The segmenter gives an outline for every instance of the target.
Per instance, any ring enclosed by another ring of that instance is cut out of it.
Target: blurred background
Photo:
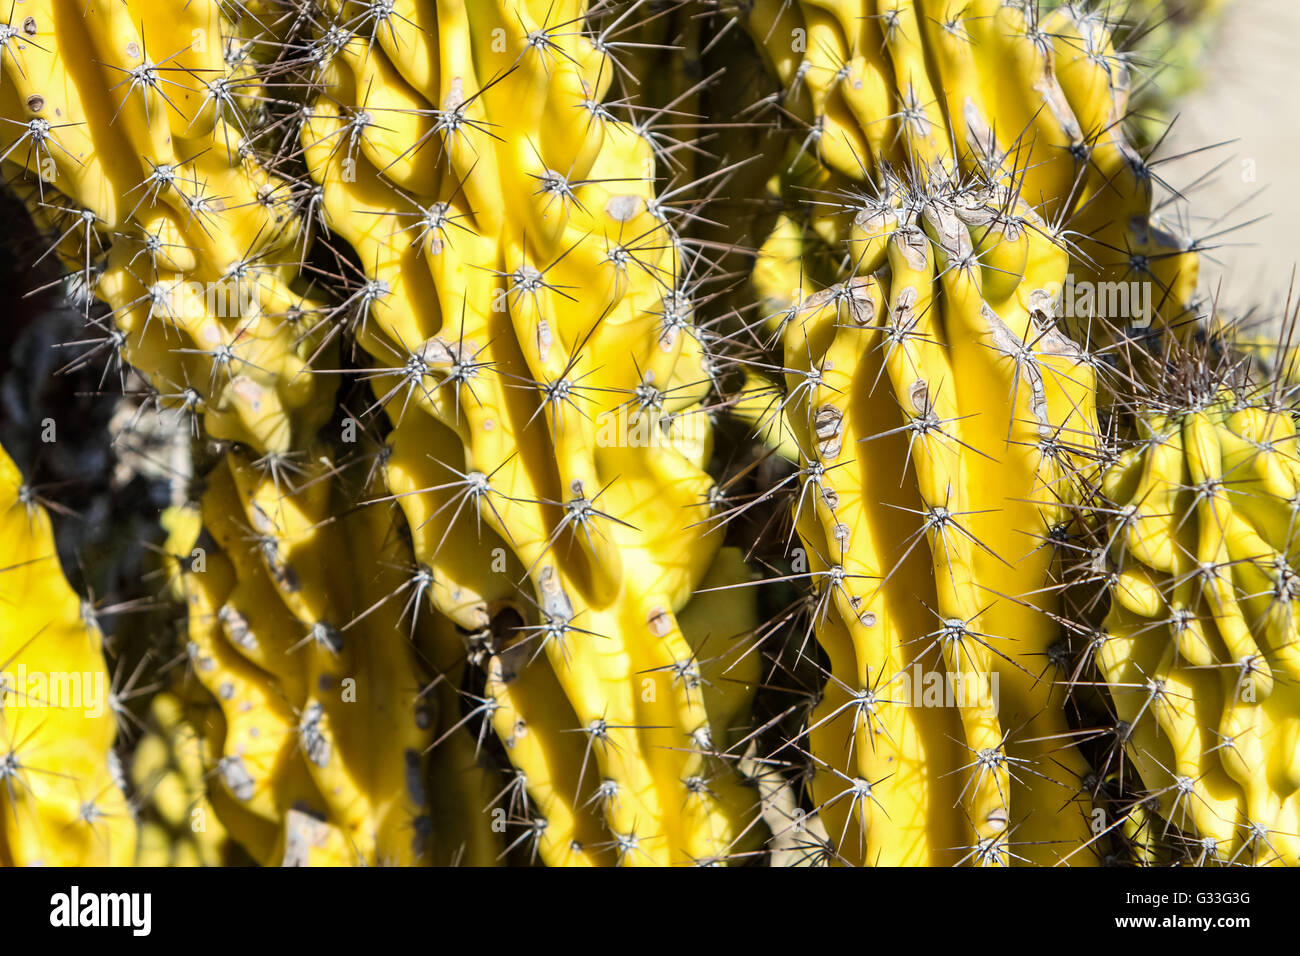
[[[1190,224],[1197,236],[1229,229],[1202,259],[1202,289],[1211,295],[1218,289],[1220,309],[1242,315],[1252,310],[1264,320],[1280,321],[1293,270],[1300,261],[1300,73],[1300,3],[1295,0],[1229,0],[1204,31],[1201,67],[1195,84],[1179,95],[1170,111],[1176,119],[1160,154],[1173,157],[1162,172],[1171,185],[1186,190],[1197,212]],[[1179,44],[1177,13],[1172,13],[1169,28]],[[1174,9],[1181,4],[1175,0],[1166,4]],[[1154,83],[1164,82],[1157,71]]]

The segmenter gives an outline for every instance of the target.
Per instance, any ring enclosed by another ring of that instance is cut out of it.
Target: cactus
[[[327,4],[323,30],[302,60],[321,89],[303,124],[304,162],[321,189],[325,222],[349,243],[366,274],[354,284],[356,341],[369,355],[371,387],[392,426],[384,472],[412,532],[415,555],[431,576],[430,598],[456,625],[483,636],[487,707],[529,801],[524,835],[547,863],[710,861],[727,857],[750,825],[757,799],[741,787],[713,729],[748,691],[701,690],[705,666],[678,620],[700,584],[726,555],[704,524],[714,483],[708,474],[710,368],[690,307],[692,251],[680,244],[653,189],[657,144],[641,129],[616,119],[602,101],[616,69],[609,44],[572,29],[584,4],[564,2],[545,12],[505,2],[421,6],[418,19],[372,22],[346,4]],[[712,632],[706,657],[727,657],[740,633]],[[757,661],[737,663],[727,682],[743,688],[756,677]]]
[[[0,643],[0,864],[70,866],[129,865],[135,850],[135,821],[124,794],[120,766],[114,745],[119,704],[109,681],[100,632],[92,614],[65,580],[55,551],[49,516],[6,453],[0,450]]]
[[[785,417],[800,449],[793,515],[815,586],[811,627],[829,660],[826,685],[803,731],[813,766],[812,799],[829,838],[828,855],[841,862],[896,864],[1060,862],[1087,842],[1086,763],[1071,746],[1055,672],[1059,601],[1054,592],[1056,545],[1071,531],[1080,475],[1095,439],[1095,371],[1083,352],[1054,328],[1052,287],[1062,281],[1066,258],[1023,203],[1014,214],[996,188],[928,183],[904,187],[874,210],[862,273],[807,299],[782,320]],[[951,685],[956,700],[931,701],[935,680]]]
[[[1141,778],[1128,784],[1135,795],[1122,812],[1155,814],[1149,830],[1175,857],[1199,863],[1297,864],[1300,858],[1295,746],[1300,726],[1300,702],[1293,685],[1300,673],[1292,604],[1297,594],[1295,519],[1300,481],[1294,418],[1272,386],[1236,386],[1190,375],[1159,396],[1136,404],[1138,436],[1105,471],[1101,506],[1108,516],[1085,574],[1105,581],[1110,608],[1091,648],[1114,708],[1116,746],[1107,760]]]
[[[332,380],[303,373],[307,360],[323,347],[311,318],[317,306],[300,277],[306,223],[297,211],[304,198],[259,160],[252,133],[264,96],[248,62],[248,41],[241,41],[216,0],[184,4],[172,11],[94,0],[75,12],[52,0],[41,0],[14,8],[0,32],[4,52],[0,144],[6,175],[55,238],[54,248],[80,286],[110,305],[113,327],[95,317],[89,347],[111,361],[128,363],[146,376],[164,406],[201,414],[208,434],[278,454],[301,446],[329,416]]]
[[[532,15],[515,2],[491,11],[451,4],[420,9],[432,28],[348,2],[317,11],[248,10],[232,25],[218,3],[193,3],[174,18],[93,2],[78,19],[43,3],[6,34],[7,130],[3,155],[34,218],[54,236],[57,255],[110,307],[115,327],[97,347],[145,372],[164,404],[200,415],[204,434],[243,444],[260,458],[232,452],[205,498],[202,528],[221,541],[200,573],[180,572],[197,675],[223,704],[215,804],[233,837],[263,862],[292,856],[284,844],[306,824],[287,815],[299,799],[325,822],[326,858],[426,860],[428,849],[396,838],[402,826],[429,826],[415,793],[403,809],[380,804],[372,780],[323,781],[329,767],[281,768],[284,741],[300,737],[318,708],[299,662],[242,643],[241,615],[256,614],[288,648],[307,630],[312,668],[336,676],[330,639],[343,620],[376,627],[383,617],[339,596],[377,586],[325,565],[308,584],[280,578],[281,548],[330,553],[337,543],[316,524],[352,523],[328,473],[309,480],[311,505],[283,483],[331,413],[331,369],[341,330],[382,366],[366,374],[393,427],[385,470],[411,526],[433,604],[476,633],[512,613],[520,626],[488,640],[489,709],[512,751],[532,695],[560,692],[572,702],[573,726],[535,734],[547,763],[579,771],[569,780],[519,776],[540,792],[569,794],[567,812],[548,794],[528,829],[555,818],[542,855],[683,861],[725,857],[747,825],[750,800],[712,744],[749,691],[703,688],[708,667],[676,620],[702,579],[722,573],[735,586],[736,566],[693,519],[708,502],[708,370],[693,330],[682,250],[651,190],[655,159],[650,133],[616,121],[602,103],[616,45],[569,29],[583,8],[519,29]],[[321,219],[355,248],[367,275],[337,308],[318,303],[303,278],[312,229]],[[279,70],[311,79],[283,87],[324,91],[301,112],[302,156],[315,183],[290,178],[294,157],[266,146],[278,128],[268,104]],[[416,668],[396,645],[372,666],[389,681]],[[231,315],[205,301],[206,290],[232,281],[241,292]],[[532,125],[503,140],[492,129],[533,102]],[[261,549],[253,558],[230,519],[239,504]],[[707,650],[753,677],[715,628]],[[542,648],[555,674],[516,675]],[[559,817],[589,818],[582,850]],[[523,636],[529,649],[507,663],[496,657]],[[595,367],[594,350],[625,352],[619,361]],[[431,44],[442,46],[440,72],[427,73]],[[400,778],[400,763],[385,762],[383,786]],[[613,642],[613,652],[573,647],[576,642]],[[326,26],[300,46],[304,23]],[[454,520],[457,555],[444,548]],[[479,544],[465,551],[470,520]],[[535,726],[564,713],[549,706]],[[231,609],[240,591],[253,607]],[[427,215],[407,221],[410,202]]]
[[[460,855],[473,862],[492,862],[496,845],[478,803],[457,802],[479,784],[478,800],[485,799],[486,779],[474,764],[454,767],[457,783],[429,794],[429,752],[440,729],[453,736],[460,716],[438,711],[447,696],[429,692],[417,654],[440,666],[460,644],[446,619],[419,612],[420,578],[407,578],[412,559],[387,507],[358,508],[331,466],[323,452],[288,475],[272,474],[232,451],[208,475],[200,513],[176,512],[167,548],[188,610],[188,652],[194,676],[219,704],[220,717],[202,725],[219,787],[209,787],[209,798],[228,833],[260,863],[446,863]],[[455,740],[439,757],[463,758]],[[434,830],[435,810],[445,827]]]
[[[76,365],[132,366],[182,426],[161,559],[180,619],[175,671],[111,699],[107,714],[0,707],[0,862],[316,865],[1030,864],[1294,863],[1290,518],[1300,497],[1285,384],[1259,390],[1197,375],[1244,344],[1197,315],[1197,241],[1183,232],[1148,149],[1130,146],[1130,70],[1153,48],[1141,13],[1023,0],[554,0],[192,0],[176,10],[153,0],[26,0],[0,26],[0,166],[64,268],[89,330]],[[107,672],[102,636],[56,568],[47,516],[6,458],[1,611],[0,665]],[[1153,290],[1148,310],[1109,316],[1073,301],[1071,283],[1135,281]],[[115,743],[114,714],[146,731]],[[1285,341],[1258,360],[1290,363]]]
[[[759,252],[756,291],[772,310],[793,307],[810,282],[822,288],[854,267],[859,247],[842,245],[853,230],[841,196],[864,188],[879,195],[891,172],[910,179],[975,177],[1012,191],[1049,224],[1050,233],[1069,239],[1071,274],[1084,283],[1144,282],[1153,292],[1146,315],[1073,314],[1070,301],[1062,318],[1077,340],[1111,345],[1121,324],[1188,330],[1196,288],[1198,243],[1184,235],[1169,210],[1152,209],[1158,177],[1153,161],[1132,148],[1124,136],[1130,81],[1126,55],[1116,50],[1107,16],[1070,3],[1042,13],[1037,4],[1012,0],[952,0],[924,4],[903,0],[830,4],[758,0],[748,7],[746,24],[786,89],[780,107],[800,124],[789,167],[775,190],[791,208]]]

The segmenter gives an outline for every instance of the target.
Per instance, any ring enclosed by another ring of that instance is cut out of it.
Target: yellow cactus
[[[1069,230],[1077,252],[1071,270],[1084,283],[1137,282],[1152,291],[1145,307],[1114,316],[1092,306],[1075,316],[1070,301],[1062,318],[1078,337],[1106,343],[1116,326],[1175,328],[1188,324],[1197,281],[1195,245],[1152,207],[1155,176],[1151,164],[1128,144],[1123,133],[1130,83],[1126,57],[1115,49],[1107,15],[1067,3],[1041,15],[1037,4],[1018,0],[947,0],[924,4],[910,0],[851,0],[837,4],[759,0],[747,6],[746,24],[786,89],[782,106],[805,126],[779,194],[813,208],[781,229],[806,233],[805,245],[830,236],[835,261],[844,262],[842,242],[849,237],[853,208],[836,200],[856,183],[878,191],[891,170],[912,179],[972,177],[1002,186],[1023,200],[1061,236]],[[788,267],[765,276],[766,246],[759,254],[759,297],[793,306],[801,283]],[[799,274],[816,272],[805,261]]]
[[[1297,864],[1300,860],[1300,782],[1297,778],[1296,744],[1300,737],[1300,660],[1293,603],[1297,594],[1295,514],[1300,488],[1295,426],[1290,412],[1263,395],[1193,387],[1166,393],[1138,422],[1140,436],[1106,472],[1103,488],[1110,519],[1093,565],[1104,569],[1111,606],[1094,648],[1118,720],[1113,764],[1129,759],[1141,782],[1129,781],[1141,800],[1133,812],[1158,813],[1146,826],[1179,857],[1199,863]]]
[[[829,660],[828,679],[800,742],[813,760],[812,800],[827,834],[829,859],[854,864],[911,865],[1089,862],[1085,760],[1072,748],[1057,680],[1061,638],[1055,545],[1071,532],[1078,482],[1095,440],[1095,373],[1086,355],[1052,325],[1066,256],[1043,235],[1041,222],[1023,203],[1012,216],[997,189],[926,184],[926,193],[900,194],[873,213],[878,222],[862,255],[864,273],[810,297],[782,318],[784,412],[799,448],[794,517],[815,591],[812,627]],[[889,270],[872,274],[881,258]]]
[[[121,788],[120,769],[114,748],[116,707],[102,649],[102,633],[64,578],[56,552],[49,518],[6,453],[0,450],[0,865],[98,866],[129,865],[135,851],[136,823]]]
[[[295,191],[262,163],[252,135],[260,82],[245,64],[251,39],[239,41],[216,0],[201,0],[165,8],[140,0],[91,0],[73,12],[54,0],[34,0],[12,9],[3,28],[3,83],[0,87],[0,152],[7,178],[15,182],[37,220],[48,227],[60,257],[88,292],[110,304],[115,329],[102,329],[99,348],[142,371],[167,406],[201,413],[209,434],[275,453],[303,446],[329,416],[332,382],[303,372],[323,346],[315,302],[298,276],[306,239]]]
[[[1142,439],[1098,475],[1098,390],[1128,416],[1135,381],[1164,379],[1128,354],[1135,338],[1196,333],[1197,243],[1171,225],[1152,160],[1131,146],[1128,34],[1102,8],[1017,0],[749,0],[736,6],[761,57],[745,57],[743,30],[722,36],[732,5],[571,0],[189,0],[24,0],[0,24],[0,166],[85,298],[90,351],[141,371],[160,406],[190,414],[211,459],[189,502],[164,514],[170,595],[185,606],[187,672],[153,700],[125,780],[116,766],[113,695],[96,712],[52,699],[62,677],[107,683],[102,637],[59,571],[48,518],[5,456],[0,468],[0,863],[216,865],[248,856],[261,865],[702,865],[767,858],[858,865],[1300,862],[1291,528],[1300,494],[1292,421],[1278,403],[1209,390],[1138,416]],[[743,473],[760,505],[792,489],[792,575],[814,585],[793,611],[762,622],[752,573],[720,479],[714,414],[725,405],[771,456]],[[754,716],[765,635],[793,632],[795,678],[819,668],[807,712]],[[1114,707],[1116,745],[1104,767],[1073,713]],[[1102,682],[1082,682],[1069,635],[1094,626]],[[1062,572],[1099,510],[1110,521],[1077,583]],[[1123,369],[1099,386],[1093,344]],[[1084,606],[1100,589],[1110,597],[1104,626]],[[761,58],[779,94],[749,83]],[[1098,297],[1132,283],[1118,314]],[[765,142],[764,104],[785,117]]]
[[[438,666],[461,644],[447,621],[411,607],[422,595],[418,576],[407,578],[412,561],[387,507],[352,508],[327,459],[295,468],[291,475],[271,474],[233,452],[209,476],[200,516],[175,515],[168,547],[188,609],[189,654],[194,675],[218,702],[222,718],[205,727],[214,754],[212,804],[229,833],[260,863],[427,863],[461,858],[492,863],[496,844],[481,804],[456,802],[477,781],[480,801],[487,783],[474,762],[454,768],[460,780],[428,793],[428,755],[443,721],[455,729],[460,715],[439,713],[440,696],[427,693],[417,654],[430,655]],[[452,743],[443,761],[465,757]]]
[[[574,27],[586,5],[569,1],[546,8],[505,0],[481,4],[435,3],[372,23],[347,4],[325,4],[333,17],[315,49],[322,94],[312,105],[303,132],[304,154],[330,227],[349,242],[367,273],[356,289],[355,338],[371,357],[373,389],[393,426],[386,478],[412,529],[416,556],[432,573],[431,598],[459,626],[478,633],[501,621],[486,653],[488,708],[534,808],[525,825],[547,863],[681,863],[725,858],[757,812],[711,733],[710,695],[697,692],[699,662],[678,617],[715,561],[721,536],[708,534],[710,425],[704,404],[711,376],[690,307],[689,261],[654,194],[655,144],[601,104],[616,69],[603,48]],[[724,655],[739,633],[714,636],[710,648]],[[757,674],[752,660],[729,678],[743,686]]]

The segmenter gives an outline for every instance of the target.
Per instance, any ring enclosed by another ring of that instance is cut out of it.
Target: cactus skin
[[[113,748],[116,735],[115,706],[102,648],[103,636],[64,577],[55,550],[49,517],[33,496],[10,457],[0,448],[0,683],[0,858],[0,865],[94,866],[129,865],[135,849],[136,823],[120,786],[120,768]]]
[[[232,25],[217,2],[187,3],[182,10],[143,4],[45,2],[15,10],[6,49],[3,150],[17,189],[54,237],[57,254],[111,308],[116,330],[104,340],[110,354],[144,372],[164,405],[197,415],[207,436],[241,443],[218,477],[201,520],[179,521],[177,579],[189,608],[190,649],[198,677],[224,708],[221,719],[206,719],[204,745],[215,753],[210,800],[231,836],[261,862],[309,863],[494,861],[499,848],[481,812],[487,778],[454,733],[434,762],[463,778],[431,798],[426,793],[426,749],[440,729],[419,693],[421,676],[399,620],[400,604],[373,609],[395,577],[370,572],[374,562],[412,563],[383,507],[354,516],[328,468],[303,487],[281,486],[334,409],[335,376],[313,374],[312,364],[334,365],[334,318],[309,293],[300,272],[310,238],[297,185],[272,174],[257,137],[267,90],[250,59],[285,24],[272,5],[239,5],[245,16]],[[352,627],[358,642],[338,659],[315,646],[294,650],[304,636]],[[25,148],[29,114],[60,117],[43,152]],[[189,563],[200,525],[222,544],[196,573]],[[329,680],[355,680],[359,704],[350,711]],[[362,560],[358,577],[323,557],[351,551]],[[278,563],[286,553],[305,554],[306,581]],[[143,849],[157,858],[159,833],[150,829]],[[430,840],[433,815],[444,825],[437,845]],[[260,646],[244,615],[265,626]],[[444,619],[440,639],[460,645]],[[459,801],[472,792],[478,802],[469,809]],[[372,754],[370,738],[386,744]]]
[[[259,161],[253,139],[259,90],[241,41],[216,0],[197,0],[167,9],[149,3],[96,0],[77,6],[55,0],[38,0],[12,8],[5,31],[0,139],[6,177],[17,185],[37,220],[49,226],[60,258],[90,292],[109,304],[116,329],[99,328],[96,348],[144,373],[165,406],[200,413],[209,434],[272,453],[301,447],[330,415],[333,380],[302,373],[322,344],[314,313],[319,304],[305,295],[298,271],[306,238],[294,191]]]
[[[1197,280],[1196,244],[1153,209],[1152,165],[1127,143],[1121,126],[1128,112],[1129,74],[1125,56],[1115,50],[1106,16],[1069,3],[1042,14],[1037,4],[1012,0],[853,0],[836,4],[758,0],[748,7],[747,26],[786,88],[782,108],[804,125],[776,193],[796,207],[760,251],[755,283],[760,299],[779,309],[795,305],[806,279],[822,272],[807,255],[813,248],[828,252],[830,268],[842,270],[849,223],[824,198],[861,183],[879,192],[890,169],[910,175],[972,176],[1013,190],[1060,234],[1069,229],[1077,246],[1071,268],[1077,280],[1092,282],[1146,281],[1153,284],[1151,321],[1160,329],[1188,326]],[[1109,342],[1114,330],[1085,316],[1075,321],[1072,333],[1079,341]],[[780,263],[803,259],[798,276]],[[1132,317],[1109,317],[1109,325],[1123,325]],[[843,279],[831,274],[820,286]]]
[[[1293,415],[1264,392],[1203,389],[1170,391],[1162,403],[1139,406],[1138,438],[1106,472],[1102,488],[1109,521],[1097,551],[1106,561],[1110,608],[1095,655],[1123,732],[1124,750],[1140,778],[1142,807],[1159,812],[1151,828],[1176,857],[1200,863],[1296,864],[1300,859],[1300,783],[1296,749],[1300,734],[1300,662],[1292,604],[1297,595],[1295,521],[1300,472]]]
[[[547,864],[684,863],[725,859],[751,823],[757,802],[720,755],[728,741],[714,738],[713,693],[700,693],[694,648],[677,619],[718,558],[721,536],[708,534],[710,427],[703,402],[710,389],[709,367],[690,311],[690,252],[679,244],[653,192],[653,142],[600,105],[615,68],[576,24],[585,5],[570,1],[547,8],[504,2],[422,4],[372,30],[356,4],[325,3],[309,75],[326,91],[312,104],[303,129],[304,158],[323,195],[324,219],[352,248],[367,274],[357,288],[356,340],[370,356],[372,388],[392,425],[385,475],[412,531],[416,557],[430,572],[433,604],[465,630],[482,635],[488,711],[526,792],[524,834]],[[752,691],[758,661],[742,660],[727,682]],[[726,656],[738,634],[714,634],[710,653]]]

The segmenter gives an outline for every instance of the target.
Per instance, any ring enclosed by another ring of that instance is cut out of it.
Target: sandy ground
[[[1221,238],[1223,246],[1202,259],[1202,289],[1211,294],[1218,289],[1220,306],[1239,313],[1255,305],[1277,310],[1284,301],[1293,268],[1300,263],[1300,8],[1299,0],[1234,0],[1226,11],[1207,56],[1203,84],[1179,105],[1179,116],[1162,156],[1230,140],[1219,148],[1169,163],[1162,172],[1173,185],[1183,187],[1223,162],[1213,178],[1190,192],[1193,235],[1203,236],[1265,215],[1263,220]]]

